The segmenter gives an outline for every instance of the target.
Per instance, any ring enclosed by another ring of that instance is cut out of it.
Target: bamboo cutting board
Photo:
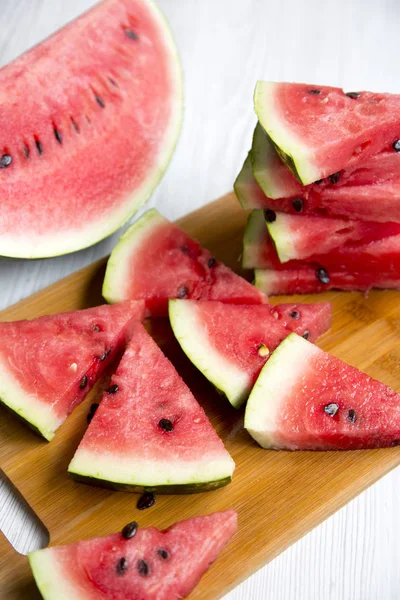
[[[174,340],[167,321],[159,320],[149,324],[152,333],[204,407],[237,464],[232,484],[222,489],[201,494],[178,496],[158,496],[155,507],[144,511],[136,510],[137,495],[111,491],[73,482],[67,474],[67,466],[85,429],[88,409],[108,383],[101,382],[67,420],[50,444],[42,440],[0,407],[0,465],[49,530],[52,545],[119,531],[128,521],[137,520],[141,526],[153,525],[163,528],[181,519],[232,507],[239,512],[239,532],[203,578],[191,596],[193,600],[219,598],[391,469],[400,463],[400,448],[354,452],[298,453],[266,451],[257,446],[243,428],[243,411],[236,412],[188,361]],[[302,296],[295,299],[305,301],[331,300],[333,308],[333,328],[318,342],[322,347],[400,391],[400,318],[398,314],[400,291],[376,291],[365,297],[361,294],[333,292],[317,296]],[[88,307],[102,302],[101,291],[105,260],[101,260],[0,313],[0,320],[30,318],[51,313]],[[189,234],[196,237],[219,258],[237,270],[246,215],[233,195],[229,195],[181,219],[180,224]],[[40,596],[35,587],[26,556],[17,554],[4,537],[0,535],[0,600],[38,600]]]

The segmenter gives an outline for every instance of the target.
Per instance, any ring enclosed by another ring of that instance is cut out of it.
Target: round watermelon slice
[[[175,46],[167,23],[153,2],[146,0],[105,0],[0,71],[0,91],[2,144],[0,148],[0,192],[2,203],[0,218],[0,255],[33,258],[64,254],[91,245],[110,234],[128,220],[149,196],[165,170],[174,148],[180,128],[182,107],[182,89],[180,67]]]
[[[172,365],[141,324],[136,323],[133,333],[133,337],[103,398],[67,470],[77,479],[92,484],[135,492],[154,491],[165,493],[187,493],[219,488],[230,482],[235,464],[214,430],[206,415]]]
[[[400,438],[400,395],[390,388],[320,349],[293,333],[279,346],[263,369],[250,395],[246,408],[245,427],[253,438],[264,448],[296,450],[350,450],[398,445]]]
[[[267,302],[266,296],[215,258],[195,240],[189,237],[183,230],[160,215],[157,210],[151,209],[133,224],[122,236],[109,259],[103,286],[103,295],[108,302],[116,302],[128,299],[143,299],[151,316],[168,316],[168,298],[178,298],[218,300],[238,304],[258,304]]]
[[[339,88],[292,83],[276,83],[259,81],[256,86],[254,97],[254,105],[259,122],[277,149],[279,156],[301,183],[306,185],[334,174],[346,168],[357,164],[384,149],[389,149],[399,136],[400,128],[400,96],[392,94],[384,94],[365,92],[346,94]]]
[[[104,370],[125,347],[130,337],[135,322],[144,318],[145,308],[143,302],[130,301],[112,306],[105,305],[84,310],[41,317],[33,320],[0,323],[0,401],[38,433],[48,440],[52,439],[56,430],[76,406],[82,401],[101,375]]]
[[[39,550],[28,555],[35,580],[44,600],[103,600],[107,598],[115,600],[179,600],[187,597],[216,558],[237,531],[237,514],[233,509],[182,521],[161,532],[153,527],[142,529],[134,522],[128,524],[123,531],[106,537],[84,540],[76,543]]]
[[[331,309],[329,303],[313,304],[305,304],[238,306],[217,302],[178,300],[171,300],[169,310],[170,321],[174,333],[184,352],[193,363],[217,389],[224,393],[233,407],[238,408],[245,402],[258,375],[271,353],[288,334],[295,331],[314,341],[331,326]]]

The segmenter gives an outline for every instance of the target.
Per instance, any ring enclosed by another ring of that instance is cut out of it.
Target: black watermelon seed
[[[100,329],[98,325],[94,325],[92,329],[94,330],[92,331],[99,332],[100,330]]]
[[[337,184],[340,178],[340,172],[337,172],[329,176],[329,179],[332,184]]]
[[[290,317],[296,320],[297,320],[300,318],[300,314],[299,311],[295,310],[294,310],[290,313]]]
[[[57,128],[54,128],[54,132],[56,140],[61,144],[62,144],[62,136],[60,132],[59,132]]]
[[[330,280],[330,278],[328,272],[323,268],[319,268],[318,270],[317,268],[316,275],[317,279],[323,284],[329,284]]]
[[[264,215],[266,222],[272,223],[273,222],[276,220],[276,212],[270,209],[266,209],[265,211],[264,209]]]
[[[73,118],[71,117],[70,116],[71,123],[76,133],[80,133],[80,130],[77,124]]]
[[[107,389],[107,393],[112,394],[116,394],[114,393],[118,392],[119,388],[118,384],[113,384]]]
[[[314,183],[318,185],[320,185],[321,184],[323,180],[321,179],[318,180],[314,182]]]
[[[348,418],[351,423],[354,423],[356,420],[356,411],[353,409],[349,409],[348,412]]]
[[[30,154],[30,150],[28,146],[26,145],[28,144],[24,144],[24,153],[26,158],[28,158]]]
[[[127,570],[128,566],[128,562],[126,558],[125,557],[121,557],[123,558],[119,559],[116,565],[116,571],[118,575],[123,575]]]
[[[129,39],[137,40],[139,39],[137,34],[133,31],[130,29],[125,29],[125,33]]]
[[[97,94],[95,94],[95,99],[97,103],[98,103],[101,108],[105,108],[105,104],[102,98]]]
[[[11,165],[12,161],[13,160],[11,155],[7,154],[3,154],[0,159],[0,168],[6,168]]]
[[[323,409],[326,414],[333,417],[334,416],[335,416],[339,409],[339,405],[336,403],[330,403],[326,405],[325,405]]]
[[[177,294],[177,298],[179,298],[181,299],[186,297],[188,292],[188,290],[186,286],[183,286],[179,288]]]
[[[349,92],[345,95],[352,99],[358,99],[361,95],[360,93],[356,92]]]
[[[99,358],[99,361],[103,362],[103,361],[107,359],[111,352],[111,349],[107,349]]]
[[[394,143],[393,141],[392,147],[396,152],[400,152],[400,139],[397,139]]]
[[[35,144],[38,151],[39,155],[42,155],[43,151],[43,147],[41,141],[37,139],[35,139]]]
[[[86,374],[82,377],[79,387],[81,388],[79,389],[83,389],[87,386],[88,380],[88,378]]]
[[[208,266],[209,268],[213,268],[215,266],[216,260],[215,258],[211,257],[208,261]]]
[[[172,422],[168,419],[163,418],[163,419],[160,420],[158,424],[160,428],[167,432],[169,432],[173,431],[174,427]]]
[[[139,499],[137,503],[137,509],[140,510],[144,510],[150,508],[155,505],[156,499],[155,494],[152,492],[146,492],[146,493],[142,495]]]
[[[108,80],[112,86],[117,87],[118,87],[118,85],[114,79],[110,77],[108,77]]]
[[[164,549],[158,549],[157,552],[158,556],[164,560],[168,559],[169,557],[169,552]]]
[[[148,564],[143,559],[139,559],[137,565],[138,571],[141,576],[148,576],[150,572],[150,569]]]
[[[317,89],[310,89],[309,88],[308,93],[315,95],[319,95],[321,92],[321,90]]]
[[[309,330],[307,330],[303,333],[302,337],[307,340],[308,340],[308,339],[310,335],[310,334]]]
[[[292,203],[293,209],[297,212],[301,212],[303,209],[303,199],[299,198],[295,198]]]
[[[133,521],[124,526],[121,533],[122,533],[122,537],[125,539],[129,539],[133,538],[136,534],[138,529],[138,523],[135,521]]]

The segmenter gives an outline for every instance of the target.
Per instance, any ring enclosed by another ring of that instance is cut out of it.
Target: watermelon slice
[[[400,395],[390,388],[320,349],[293,333],[283,341],[263,369],[249,397],[245,415],[245,427],[253,438],[264,448],[296,450],[344,450],[383,447],[398,445],[400,438]]]
[[[259,81],[256,86],[254,97],[254,105],[259,122],[276,147],[280,157],[300,182],[306,185],[334,174],[346,168],[357,164],[384,149],[388,150],[397,139],[400,128],[400,96],[391,94],[382,94],[367,92],[345,94],[340,88],[292,83],[276,83]]]
[[[286,304],[275,306],[266,305],[244,306],[227,305],[219,302],[171,300],[169,311],[171,325],[175,335],[186,355],[208,380],[227,396],[228,400],[235,408],[239,408],[247,398],[261,369],[271,353],[290,332],[295,331],[314,341],[331,326],[331,308],[329,303],[313,304]]]
[[[115,600],[177,600],[187,597],[197,584],[204,573],[215,560],[237,530],[237,514],[233,509],[182,521],[161,532],[153,527],[141,529],[135,522],[130,523],[119,533],[100,538],[90,539],[63,546],[58,546],[30,553],[28,557],[38,587],[45,600],[103,600],[107,598]]]
[[[135,322],[144,317],[144,302],[131,301],[113,306],[101,306],[84,310],[41,317],[30,321],[5,322],[0,324],[0,401],[37,432],[48,440],[52,439],[56,430],[64,421],[73,408],[81,402],[101,375],[104,369],[124,348],[130,337]]]
[[[201,248],[199,243],[187,235],[183,230],[160,215],[156,209],[150,209],[124,233],[109,259],[103,286],[103,294],[108,302],[116,302],[128,299],[145,299],[148,311],[153,316],[166,316],[168,312],[168,298],[179,298],[219,300],[237,304],[257,304],[267,302],[267,298],[253,286],[214,258],[208,250]]]
[[[235,193],[244,209],[269,209],[294,214],[339,217],[387,223],[389,215],[391,221],[400,222],[400,204],[398,200],[400,193],[400,155],[393,150],[375,155],[355,168],[340,172],[340,179],[333,184],[329,178],[317,184],[312,184],[306,187],[300,185],[297,181],[278,159],[276,152],[272,170],[262,174],[258,173],[254,157],[257,156],[253,148],[251,154],[253,165],[248,155],[234,185]],[[274,198],[274,190],[289,195]],[[265,194],[254,176],[253,170],[267,193]],[[292,191],[293,186],[297,187],[297,192]],[[270,150],[273,144],[268,142]]]
[[[234,468],[234,463],[208,420],[206,415],[172,365],[140,323],[136,323],[132,340],[122,359],[107,391],[70,464],[68,470],[76,479],[95,484],[133,492],[154,491],[165,493],[186,493],[218,488],[230,482]]]
[[[175,46],[167,23],[153,2],[146,0],[106,0],[0,71],[0,128],[2,132],[0,192],[2,207],[0,218],[0,255],[33,258],[63,254],[88,246],[109,235],[126,221],[150,195],[169,162],[180,129],[182,106],[182,89],[180,67]]]

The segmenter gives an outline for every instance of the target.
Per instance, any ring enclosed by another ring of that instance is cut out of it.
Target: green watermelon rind
[[[293,217],[284,213],[275,213],[276,215],[275,221],[271,222],[266,222],[266,227],[273,242],[279,259],[282,264],[293,259],[298,259],[299,257],[295,247],[296,235],[291,230],[290,225],[293,221]]]
[[[28,558],[35,580],[37,586],[44,600],[53,600],[57,597],[57,600],[85,600],[87,596],[85,592],[83,595],[77,595],[78,591],[75,586],[71,584],[69,580],[63,573],[58,562],[55,558],[51,548],[28,553]]]
[[[275,82],[270,82],[258,81],[254,93],[254,106],[257,117],[264,131],[273,144],[281,159],[287,166],[296,178],[304,185],[312,183],[320,178],[320,170],[312,164],[312,150],[291,130],[286,125],[280,116],[279,109],[275,104],[276,91],[280,84]]]
[[[169,318],[173,332],[183,351],[192,362],[215,387],[225,395],[233,407],[238,409],[245,401],[251,388],[251,379],[246,371],[242,371],[220,354],[210,342],[203,328],[196,322],[196,306],[194,302],[183,300],[169,300]]]
[[[262,264],[263,268],[273,265],[266,265],[261,256],[260,251],[264,242],[266,229],[266,223],[262,210],[253,210],[249,215],[246,224],[243,238],[242,261],[242,265],[243,269],[250,269],[259,268]]]
[[[277,271],[273,269],[254,269],[254,285],[261,291],[268,295],[276,295],[280,293],[278,288],[282,274],[282,273],[286,273],[289,271]]]
[[[234,183],[234,191],[241,205],[244,210],[250,209],[252,208],[251,201],[249,203],[249,196],[247,188],[251,183],[252,178],[251,163],[251,156],[249,152],[239,173]]]
[[[307,367],[312,356],[321,351],[318,348],[295,333],[291,333],[278,347],[263,367],[248,399],[245,412],[244,427],[257,443],[265,449],[282,449],[283,445],[275,435],[277,428],[277,421],[286,399],[290,397],[291,390],[298,382]]]
[[[130,269],[130,260],[140,249],[146,242],[146,238],[154,234],[154,230],[158,227],[164,225],[168,221],[154,208],[147,211],[125,231],[112,251],[107,264],[102,290],[103,297],[110,303],[116,303],[124,300],[128,298],[128,293],[125,287],[128,285],[132,275],[129,271]]]
[[[183,120],[183,82],[182,71],[178,51],[169,25],[163,13],[152,0],[147,0],[147,4],[152,11],[154,18],[158,23],[163,34],[166,49],[170,54],[170,71],[175,93],[171,103],[174,108],[170,120],[168,129],[164,134],[164,139],[157,158],[150,172],[140,186],[133,193],[129,195],[112,217],[108,214],[103,222],[98,222],[91,227],[85,227],[84,231],[80,232],[69,231],[64,235],[58,232],[45,243],[41,240],[29,244],[27,239],[23,244],[20,240],[6,242],[4,238],[0,242],[0,255],[15,258],[37,259],[63,255],[92,246],[111,235],[132,218],[137,212],[149,199],[162,178],[170,162],[177,144]]]

